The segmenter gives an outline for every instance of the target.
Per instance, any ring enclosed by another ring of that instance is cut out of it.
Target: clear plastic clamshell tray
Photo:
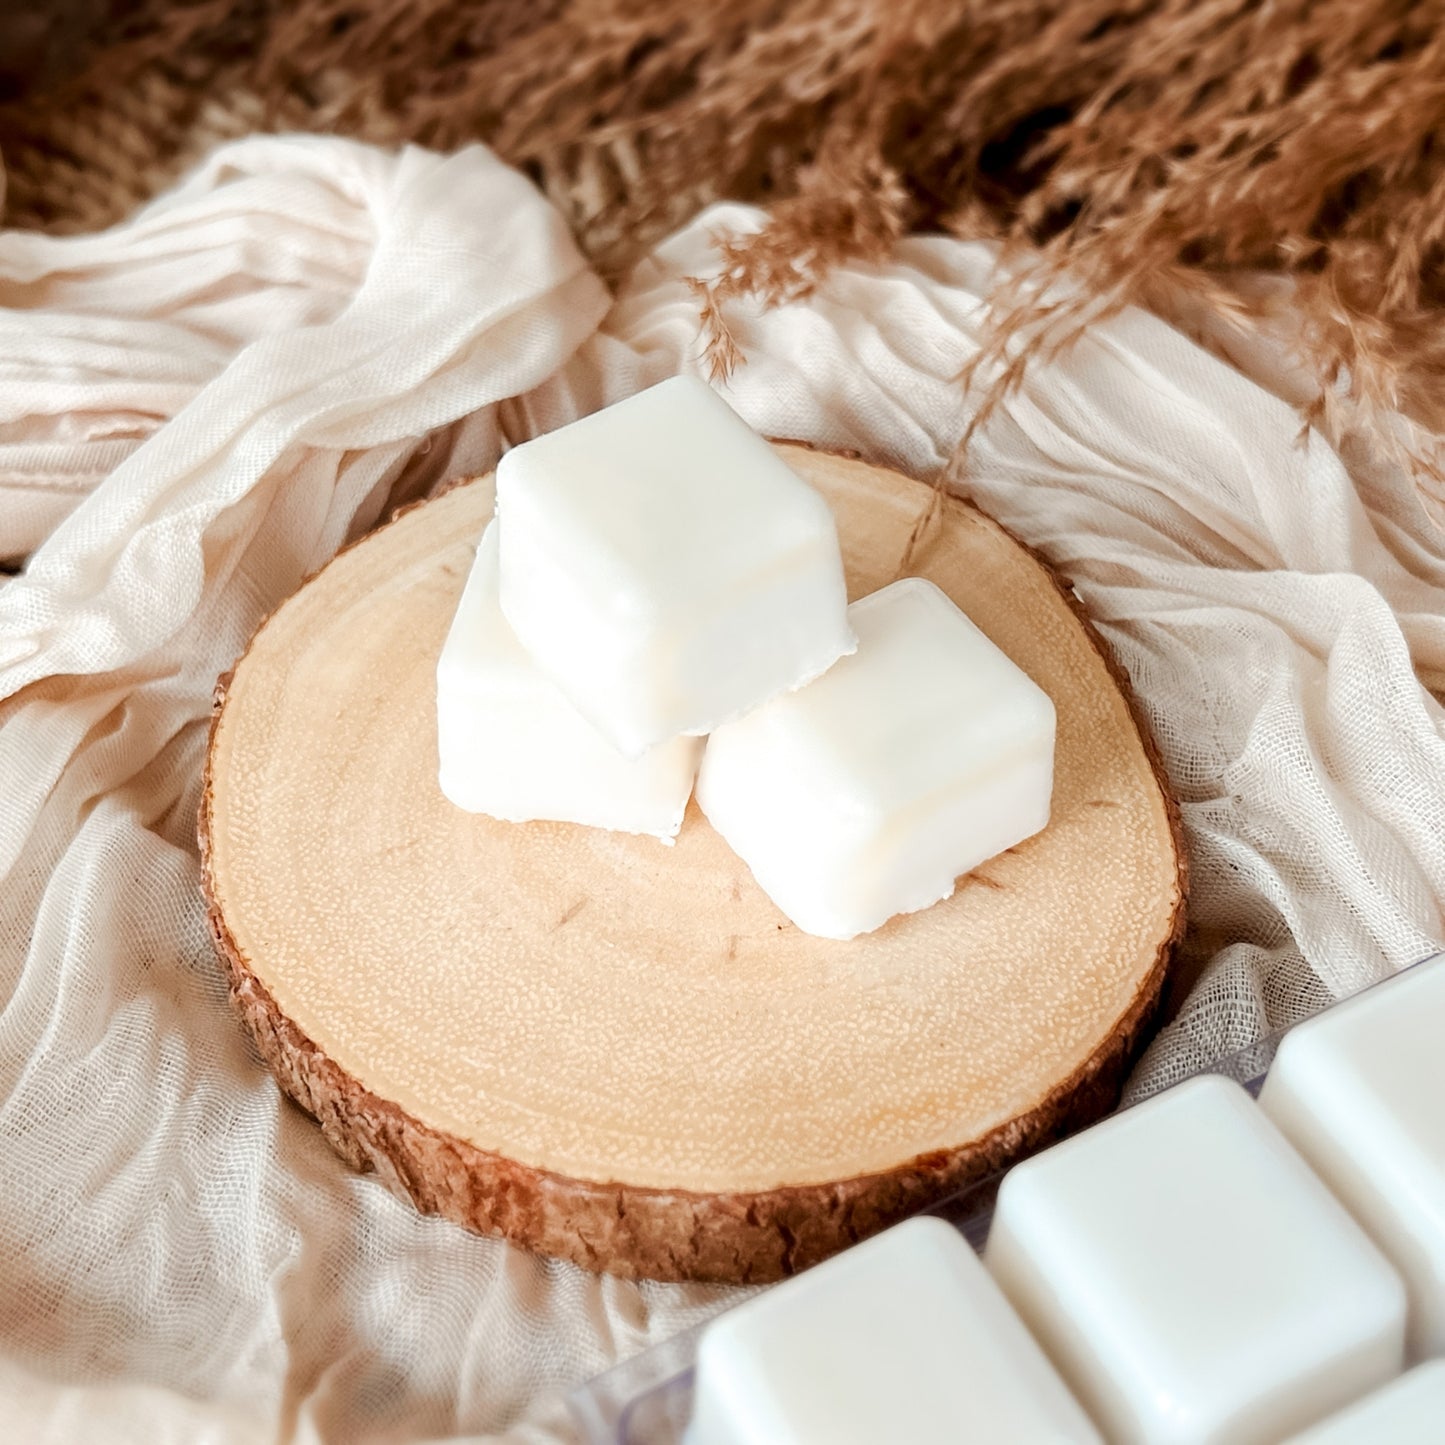
[[[694,1365],[703,1323],[679,1334],[618,1365],[584,1385],[571,1396],[568,1402],[586,1445],[681,1445],[692,1410]],[[988,1236],[995,1198],[1003,1173],[982,1180],[924,1212],[941,1217],[960,1230],[976,1251],[981,1251]],[[1197,1071],[1231,1078],[1257,1097],[1286,1030],[1280,1030]],[[1131,1107],[1149,1096],[1141,1093],[1130,1100]]]

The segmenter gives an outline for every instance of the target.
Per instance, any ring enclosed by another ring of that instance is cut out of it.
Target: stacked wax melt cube
[[[675,838],[695,782],[700,808],[783,911],[804,931],[844,940],[949,896],[959,875],[1039,831],[1049,820],[1055,717],[1050,699],[929,582],[908,578],[848,606],[837,533],[828,505],[704,383],[682,376],[508,452],[497,471],[497,515],[483,540],[437,669],[440,786],[456,805],[508,821],[552,820]]]

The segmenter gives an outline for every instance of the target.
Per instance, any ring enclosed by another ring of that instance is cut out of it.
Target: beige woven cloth
[[[34,554],[24,575],[0,586],[0,1380],[8,1437],[30,1441],[261,1442],[567,1438],[561,1391],[717,1305],[721,1292],[603,1280],[420,1217],[331,1157],[314,1126],[283,1102],[229,1015],[199,901],[193,824],[211,685],[268,610],[395,503],[495,461],[501,447],[698,362],[696,304],[684,281],[715,266],[714,235],[759,224],[755,211],[717,207],[658,250],[612,302],[537,193],[484,151],[386,154],[337,139],[263,139],[230,146],[118,230],[87,238],[0,237],[0,555]],[[1287,356],[1258,346],[1231,369],[1160,320],[1130,312],[1030,380],[980,436],[966,484],[977,499],[1071,574],[1144,698],[1185,811],[1194,875],[1190,963],[1202,977],[1143,1065],[1140,1085],[1161,1080],[1439,946],[1445,878],[1445,716],[1427,688],[1445,685],[1445,555],[1407,483],[1360,454],[1347,465],[1317,439],[1298,446]],[[760,430],[858,450],[922,475],[942,466],[970,416],[953,378],[977,345],[994,260],[986,246],[927,239],[905,242],[888,266],[841,269],[806,303],[732,317],[746,356],[728,398]]]

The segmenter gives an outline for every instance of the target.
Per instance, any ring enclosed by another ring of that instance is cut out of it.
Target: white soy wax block
[[[1261,1093],[1261,1106],[1362,1224],[1404,1275],[1411,1298],[1410,1345],[1416,1357],[1445,1352],[1445,955],[1419,965],[1326,1011],[1285,1035]]]
[[[1262,1445],[1309,1424],[1390,1379],[1402,1367],[1405,1318],[1404,1284],[1366,1236],[1239,1086],[1217,1076],[1191,1080],[1015,1167],[1001,1186],[985,1257],[993,1276],[1106,1434],[1120,1445]]]
[[[706,1329],[699,1346],[694,1411],[684,1445],[880,1445],[884,1442],[986,1441],[991,1445],[1096,1445],[1100,1438],[959,1233],[937,1218],[907,1221],[725,1314]]]
[[[1292,1438],[1286,1445],[1440,1445],[1445,1438],[1445,1359],[1419,1366],[1389,1385],[1314,1428]]]
[[[494,520],[485,532],[437,666],[439,779],[443,793],[458,807],[514,823],[538,820],[563,821],[671,839],[681,826],[702,746],[700,739],[680,738],[661,744],[636,761],[623,757],[580,715],[560,690],[536,668],[510,631],[497,601],[498,525]]]
[[[677,734],[704,734],[778,693],[810,681],[856,645],[846,617],[846,591],[834,520],[827,504],[702,381],[679,376],[506,453],[497,470],[497,506],[503,525],[500,595],[503,612],[534,661],[617,748],[632,757]]]
[[[780,697],[712,735],[698,777],[698,805],[780,909],[805,933],[845,940],[877,928],[894,915],[923,909],[951,895],[958,877],[1043,829],[1049,820],[1056,716],[1050,698],[930,582],[909,577],[860,600],[848,609],[859,647],[808,687]]]

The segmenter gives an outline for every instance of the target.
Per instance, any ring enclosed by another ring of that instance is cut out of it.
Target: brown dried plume
[[[748,291],[776,301],[806,292],[839,260],[878,257],[905,231],[940,229],[1006,242],[1021,268],[995,301],[994,345],[982,359],[997,397],[1031,359],[1065,343],[1097,314],[1183,286],[1243,321],[1269,324],[1280,288],[1240,287],[1239,275],[1261,269],[1293,278],[1303,324],[1297,339],[1318,384],[1308,417],[1334,435],[1365,426],[1429,486],[1438,485],[1445,290],[1445,7],[1440,0],[597,0],[72,0],[60,0],[48,51],[32,19],[25,35],[36,54],[73,60],[0,71],[0,146],[9,169],[9,224],[78,230],[112,221],[219,137],[261,127],[330,129],[388,144],[407,139],[442,148],[481,138],[531,174],[570,219],[589,254],[610,275],[709,201],[728,196],[771,206],[769,228],[726,252],[721,275],[697,286],[713,367],[737,361],[726,317],[728,299]],[[1043,287],[1064,271],[1076,284],[1042,304]]]

